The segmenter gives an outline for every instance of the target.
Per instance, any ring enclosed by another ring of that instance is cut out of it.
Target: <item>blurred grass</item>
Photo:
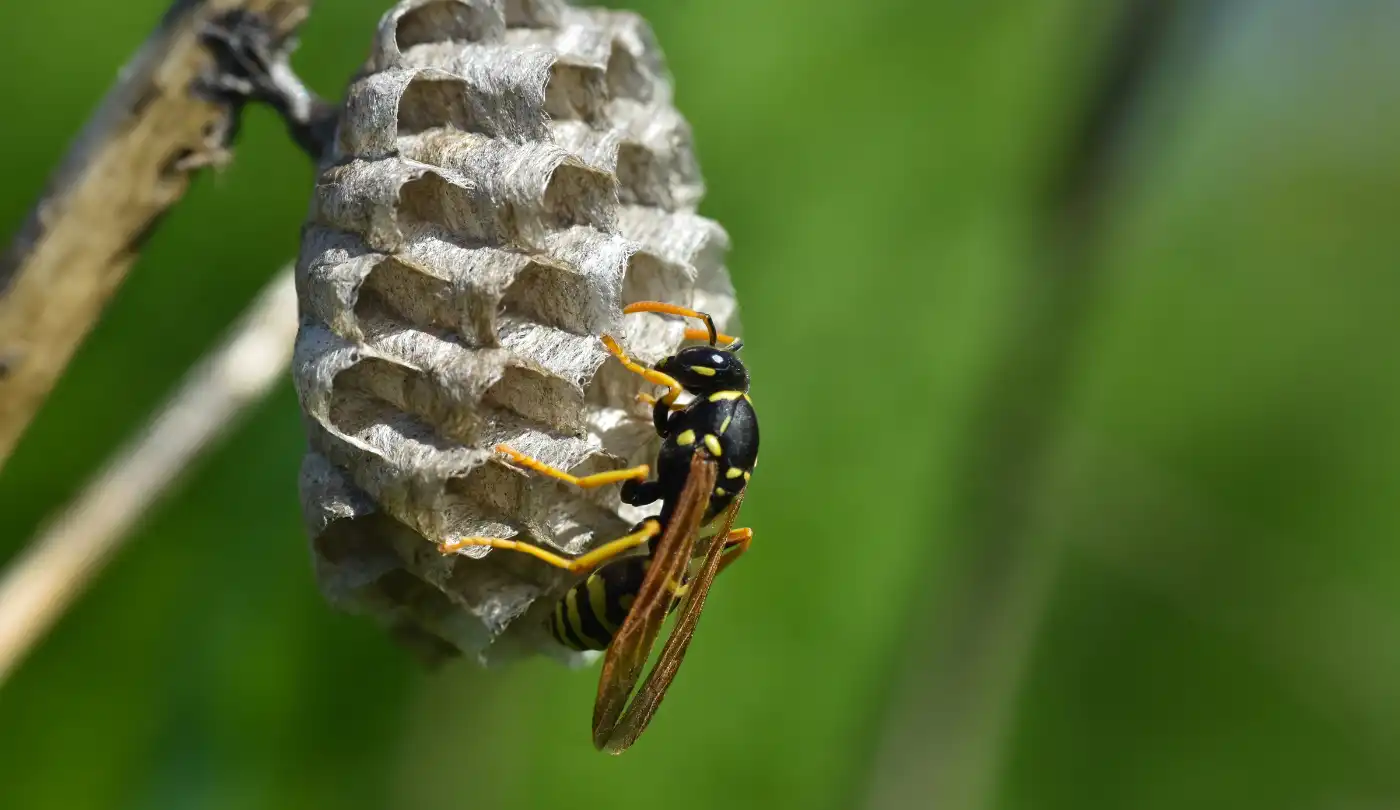
[[[525,808],[562,806],[849,807],[861,796],[895,672],[947,549],[963,538],[956,510],[977,398],[1035,259],[1030,217],[1103,29],[1103,5],[1076,1],[813,3],[651,0],[629,4],[648,15],[676,76],[679,105],[694,125],[710,193],[702,210],[728,227],[765,435],[764,463],[743,518],[758,534],[754,552],[720,582],[684,671],[644,741],[619,760],[594,754],[586,737],[596,676],[538,662],[494,673],[462,665],[426,676],[366,622],[330,612],[313,589],[296,503],[295,476],[303,441],[289,384],[196,472],[0,694],[0,806],[7,808]],[[1037,532],[1066,549],[1010,731],[996,801],[1006,807],[1338,807],[1400,799],[1400,649],[1396,603],[1400,384],[1391,372],[1400,249],[1400,112],[1393,3],[1322,4],[1242,2],[1215,21],[1194,80],[1142,124],[1133,195],[1118,200],[1086,357],[1073,380]],[[232,169],[204,179],[164,226],[0,479],[0,554],[11,555],[162,396],[295,246],[312,174],[270,115],[253,111]],[[0,26],[15,34],[0,55],[0,100],[22,114],[1,131],[0,235],[16,228],[66,143],[164,7],[164,1],[0,5]],[[333,94],[360,60],[383,2],[348,1],[318,7],[296,61],[313,85]]]

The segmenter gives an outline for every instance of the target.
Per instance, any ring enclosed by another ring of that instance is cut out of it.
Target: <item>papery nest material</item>
[[[694,213],[703,191],[688,124],[672,106],[669,79],[649,28],[633,13],[573,8],[554,0],[406,0],[382,16],[366,68],[348,90],[332,151],[323,160],[296,270],[302,317],[293,370],[310,437],[300,487],[320,585],[333,604],[379,617],[394,634],[431,658],[470,652],[484,663],[535,651],[574,659],[543,632],[542,618],[569,583],[568,576],[523,556],[480,549],[443,557],[435,544],[464,535],[522,536],[570,555],[623,534],[644,512],[620,504],[615,487],[583,492],[516,469],[491,451],[500,441],[550,464],[579,474],[652,461],[658,444],[646,409],[634,401],[643,385],[607,355],[598,336],[616,334],[636,358],[651,363],[680,346],[685,324],[650,314],[621,317],[625,303],[656,298],[709,311],[723,330],[737,331],[733,293],[723,261],[729,242],[721,226]]]

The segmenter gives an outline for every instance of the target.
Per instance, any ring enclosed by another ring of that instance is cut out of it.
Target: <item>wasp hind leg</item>
[[[723,540],[725,546],[724,555],[716,573],[716,577],[750,548],[753,532],[751,528],[739,528],[730,531]]]
[[[645,464],[634,467],[591,474],[583,476],[576,476],[521,453],[505,445],[496,445],[496,450],[509,458],[515,463],[539,473],[581,488],[594,488],[624,481],[645,480],[650,472],[650,466]]]
[[[566,558],[535,545],[518,540],[489,537],[465,537],[439,544],[439,551],[444,554],[451,554],[465,548],[477,546],[526,553],[548,564],[576,574],[581,574],[592,570],[612,559],[643,544],[661,532],[661,523],[653,518],[638,524],[631,533],[603,545],[576,558]]]

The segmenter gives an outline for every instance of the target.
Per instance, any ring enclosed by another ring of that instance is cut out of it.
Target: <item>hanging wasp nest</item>
[[[571,8],[558,0],[405,0],[381,18],[369,62],[348,91],[333,152],[323,160],[297,267],[302,316],[294,372],[310,438],[300,484],[320,588],[337,606],[377,616],[394,635],[432,659],[469,652],[484,662],[539,651],[570,659],[543,631],[541,622],[572,578],[523,554],[475,548],[444,557],[435,543],[475,534],[523,539],[571,556],[624,533],[644,512],[621,504],[616,486],[584,491],[514,468],[491,451],[502,442],[557,467],[581,474],[652,461],[658,445],[646,409],[634,400],[643,382],[610,359],[598,338],[616,334],[638,359],[651,363],[680,346],[684,324],[652,315],[620,316],[624,303],[656,298],[708,310],[724,328],[735,329],[733,292],[722,263],[728,239],[719,225],[694,213],[704,190],[686,122],[674,108],[662,57],[645,22],[633,13]]]

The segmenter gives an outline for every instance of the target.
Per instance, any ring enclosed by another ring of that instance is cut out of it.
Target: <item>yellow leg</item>
[[[654,384],[664,386],[669,389],[667,394],[661,398],[669,404],[673,403],[682,392],[682,386],[673,378],[668,375],[641,365],[632,360],[628,356],[611,336],[603,335],[601,339],[608,351],[614,355],[623,366]]]
[[[732,529],[722,540],[725,547],[724,555],[716,572],[716,577],[749,549],[753,533],[751,528]],[[685,582],[678,585],[673,581],[668,581],[667,586],[673,595],[671,610],[675,609],[679,602],[688,592],[692,577],[698,573],[698,567],[702,562],[702,558],[696,558],[692,563],[687,573]]]
[[[645,543],[661,531],[661,524],[655,520],[648,520],[640,530],[609,542],[575,559],[565,558],[537,546],[517,540],[487,537],[465,537],[439,544],[439,551],[444,554],[450,554],[467,547],[478,546],[523,552],[553,566],[578,574],[584,573],[621,554]]]
[[[507,456],[516,463],[542,474],[582,488],[594,488],[617,482],[635,479],[644,481],[648,476],[650,471],[649,466],[644,464],[635,467],[592,474],[580,477],[558,469],[523,454],[501,443],[495,447],[497,451]]]
[[[645,393],[641,393],[636,396],[636,400],[641,403],[645,404],[649,406],[654,406],[659,398]],[[684,409],[685,406],[672,402],[668,403],[671,410],[675,411]]]
[[[702,329],[687,328],[684,333],[685,340],[692,340],[709,341],[709,336],[708,330]],[[738,338],[721,333],[716,332],[717,342],[727,347],[735,342]]]
[[[729,531],[724,540],[726,548],[724,556],[716,573],[716,577],[750,548],[753,533],[751,528],[740,528]]]
[[[734,342],[737,338],[719,333],[716,329],[712,317],[708,314],[691,309],[662,302],[650,301],[641,301],[629,305],[623,308],[623,314],[632,314],[644,312],[668,314],[699,319],[706,324],[706,331],[687,330],[687,339],[707,340],[712,346],[721,341],[726,345]]]

